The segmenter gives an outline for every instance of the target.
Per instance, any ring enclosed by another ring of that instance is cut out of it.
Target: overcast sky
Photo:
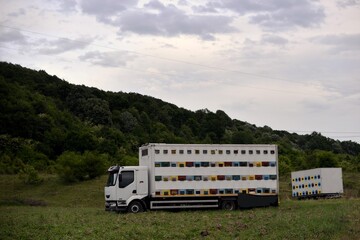
[[[191,110],[208,109],[213,112],[220,108],[231,117],[260,126],[266,125],[274,129],[307,134],[314,130],[334,139],[360,141],[360,0],[171,0],[167,1],[153,0],[31,0],[0,0],[0,60],[18,64],[37,70],[42,69],[49,73],[74,84],[82,84],[110,91],[134,92],[155,97]]]

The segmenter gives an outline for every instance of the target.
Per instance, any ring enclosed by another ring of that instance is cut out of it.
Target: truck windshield
[[[115,186],[117,178],[118,173],[116,172],[110,172],[109,175],[107,182],[107,185],[105,186]]]

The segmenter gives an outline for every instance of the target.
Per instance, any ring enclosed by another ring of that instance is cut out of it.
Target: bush
[[[0,174],[16,174],[24,167],[24,163],[19,158],[15,157],[10,157],[10,156],[6,154],[2,154],[1,156],[0,154]]]
[[[108,164],[108,156],[105,154],[99,154],[92,152],[87,151],[83,154],[78,153],[74,152],[67,151],[58,157],[57,162],[57,173],[61,179],[68,183],[82,181],[95,178],[103,174],[105,171]]]
[[[292,171],[291,166],[290,167],[291,162],[289,158],[285,156],[279,156],[279,173],[280,175],[284,175],[290,173]]]
[[[29,165],[25,165],[23,169],[21,171],[20,169],[19,177],[21,181],[22,181],[26,184],[34,184],[32,185],[38,184],[44,181],[43,180],[39,175],[38,172],[33,166]]]
[[[92,152],[86,152],[83,154],[83,158],[84,170],[87,174],[86,178],[92,179],[104,174],[108,164],[108,156],[105,154],[96,154]]]
[[[121,160],[121,164],[119,165],[126,166],[137,166],[139,162],[138,163],[138,158],[131,156],[128,155],[124,156]]]
[[[81,154],[76,153],[76,152],[67,151],[65,152],[57,158],[57,172],[60,178],[66,182],[74,182],[83,180],[82,158]]]

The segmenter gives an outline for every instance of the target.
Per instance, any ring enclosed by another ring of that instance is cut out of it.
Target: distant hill
[[[231,118],[221,109],[214,112],[204,109],[193,112],[155,98],[134,93],[114,92],[108,92],[89,87],[71,84],[55,76],[51,76],[42,70],[36,71],[9,63],[0,62],[0,173],[18,173],[25,165],[30,165],[39,171],[52,171],[59,157],[67,152],[74,152],[78,154],[89,152],[107,157],[109,163],[116,163],[124,165],[137,164],[137,153],[138,147],[147,142],[183,143],[264,144],[279,144],[280,173],[286,173],[292,170],[316,167],[339,166],[348,171],[360,171],[360,144],[350,141],[338,141],[323,136],[317,132],[307,135],[300,135],[283,131],[272,130],[269,126],[259,127],[252,124]]]

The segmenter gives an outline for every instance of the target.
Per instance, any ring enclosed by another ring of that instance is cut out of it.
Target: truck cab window
[[[107,183],[106,187],[107,186],[114,186],[116,183],[118,173],[116,172],[110,172]]]
[[[147,156],[148,154],[148,149],[144,149],[140,152],[142,152],[142,156]]]
[[[123,171],[119,176],[119,188],[124,188],[133,182],[134,182],[134,172],[132,171]]]

